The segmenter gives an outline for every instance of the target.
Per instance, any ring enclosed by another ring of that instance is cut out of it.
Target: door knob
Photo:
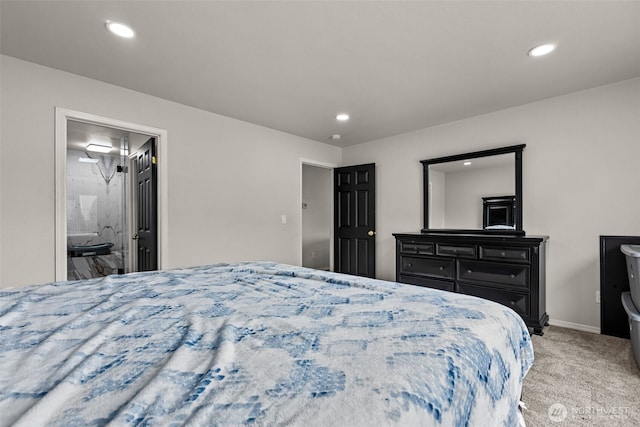
[[[367,234],[372,237],[373,236],[376,234],[375,231],[370,230]]]
[[[139,237],[136,233],[133,237],[132,235],[132,239],[134,240],[138,240],[139,238]]]

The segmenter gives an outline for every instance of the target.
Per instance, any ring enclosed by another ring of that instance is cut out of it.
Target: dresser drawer
[[[426,287],[453,292],[455,289],[455,285],[453,281],[443,280],[423,277],[400,275],[398,281],[402,283],[421,286]]]
[[[458,245],[440,244],[436,244],[436,255],[452,256],[461,257],[476,258],[477,248],[475,245]]]
[[[458,260],[458,266],[457,279],[472,282],[507,285],[523,289],[529,289],[530,283],[529,279],[530,275],[530,267],[526,265],[508,264],[489,262]]]
[[[480,259],[493,260],[500,260],[522,262],[530,262],[530,250],[527,248],[505,248],[486,246],[480,246],[479,257]]]
[[[400,273],[408,274],[421,275],[444,278],[453,278],[453,260],[432,258],[424,258],[407,256],[403,256],[401,259],[401,266]]]
[[[396,278],[399,282],[468,294],[495,301],[511,308],[523,318],[528,326],[533,328],[534,333],[542,334],[544,326],[549,318],[545,306],[545,280],[546,236],[530,236],[489,234],[485,235],[432,232],[426,229],[421,233],[396,233]]]
[[[508,292],[503,290],[458,283],[458,292],[490,300],[504,305],[510,308],[523,317],[526,318],[530,317],[531,313],[530,295],[528,293]]]
[[[434,253],[434,243],[427,243],[408,241],[407,242],[401,241],[400,244],[400,252],[404,254],[410,254],[433,255]]]

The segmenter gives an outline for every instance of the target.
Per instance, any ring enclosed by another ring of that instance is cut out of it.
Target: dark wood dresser
[[[536,333],[542,335],[543,328],[548,322],[545,301],[545,248],[546,236],[477,235],[469,234],[412,233],[395,233],[396,243],[396,281],[405,283],[472,295],[498,302],[511,308],[520,315],[528,326]]]

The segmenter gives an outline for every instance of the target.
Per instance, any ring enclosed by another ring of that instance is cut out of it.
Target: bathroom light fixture
[[[79,162],[88,163],[98,163],[98,161],[100,160],[87,157],[81,157],[77,160],[79,160]]]
[[[93,143],[89,143],[86,147],[86,151],[90,151],[102,153],[108,153],[112,150],[112,146],[101,145]]]
[[[532,57],[537,57],[546,55],[550,53],[555,50],[556,46],[555,44],[551,43],[547,43],[535,47],[529,50],[528,55]]]
[[[340,113],[336,115],[336,119],[339,121],[346,121],[350,118],[348,114],[344,113]]]
[[[106,21],[106,26],[108,30],[114,34],[124,38],[132,38],[135,36],[135,32],[128,26],[124,24],[116,22],[110,21]]]

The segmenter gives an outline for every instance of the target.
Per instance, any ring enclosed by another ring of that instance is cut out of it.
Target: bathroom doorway
[[[78,280],[137,271],[135,260],[132,256],[138,236],[130,231],[138,226],[140,216],[133,216],[131,212],[140,212],[147,221],[142,227],[149,229],[148,223],[158,217],[154,193],[152,206],[143,194],[139,197],[136,193],[139,187],[133,184],[139,172],[137,167],[131,168],[129,162],[130,156],[136,165],[139,156],[146,163],[145,170],[150,171],[153,164],[149,147],[154,146],[155,142],[152,136],[105,126],[68,120],[67,128],[67,280]],[[157,260],[151,261],[147,255],[145,271],[157,268]],[[138,149],[147,142],[145,153],[137,156]],[[147,246],[146,253],[156,255],[157,251],[154,244],[150,252]],[[145,205],[142,209],[136,204],[144,198]],[[145,186],[143,193],[149,193],[155,189]]]
[[[56,107],[56,173],[55,177],[56,203],[56,280],[74,280],[140,271],[138,242],[142,239],[146,255],[144,270],[154,270],[166,265],[167,252],[166,201],[166,150],[167,134],[165,130]],[[139,176],[146,185],[144,192],[153,188],[153,197],[147,198],[143,208],[138,207],[141,202]],[[139,214],[153,219],[153,236],[149,235],[148,221],[139,228]],[[139,174],[143,161],[150,174]],[[149,243],[151,239],[153,247],[148,253]],[[139,234],[141,230],[146,233],[143,239]]]

